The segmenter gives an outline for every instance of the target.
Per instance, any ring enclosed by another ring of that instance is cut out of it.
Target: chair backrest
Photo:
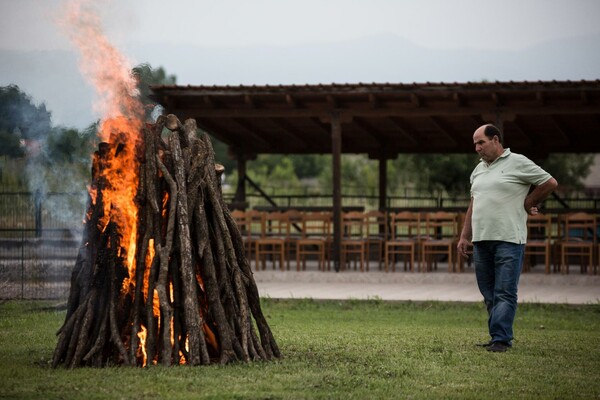
[[[458,228],[457,213],[449,212],[439,211],[441,212],[431,212],[426,214],[425,233],[431,239],[439,240],[446,239],[456,239],[458,235]]]
[[[595,242],[596,239],[595,234],[596,224],[595,215],[583,212],[578,212],[576,213],[571,213],[563,216],[560,224],[561,228],[561,236],[563,240],[571,240],[589,242]]]
[[[366,233],[367,237],[387,238],[389,234],[388,214],[386,212],[375,210],[364,213],[364,223],[366,227]]]
[[[291,209],[284,212],[287,216],[290,227],[290,236],[297,237],[302,236],[302,226],[303,214],[301,211],[295,209]]]
[[[391,238],[393,240],[418,239],[421,232],[421,221],[419,213],[407,211],[399,212],[391,214],[390,230]]]
[[[528,215],[527,222],[527,231],[528,229],[527,240],[529,242],[538,241],[547,241],[551,239],[552,231],[552,219],[550,215],[546,214],[539,214],[535,215]]]
[[[249,230],[251,236],[256,237],[262,236],[264,220],[265,218],[265,213],[261,211],[255,210],[247,210],[246,213],[246,217],[248,228],[248,232]]]
[[[264,216],[262,226],[262,237],[281,237],[288,238],[290,233],[290,227],[288,215],[285,212],[276,211],[264,213]]]
[[[346,239],[364,239],[366,236],[366,229],[364,213],[356,211],[352,211],[343,213],[342,214],[342,237]]]
[[[328,213],[316,212],[308,212],[303,214],[302,223],[302,234],[304,238],[319,237],[324,238],[328,238],[331,234],[331,217]]]
[[[250,237],[250,225],[246,216],[246,212],[242,210],[236,209],[231,212],[231,215],[235,222],[240,232],[243,237]]]

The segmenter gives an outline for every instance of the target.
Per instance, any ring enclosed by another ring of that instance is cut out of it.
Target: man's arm
[[[549,180],[542,184],[538,186],[525,198],[524,205],[525,210],[529,214],[537,214],[537,205],[543,201],[555,190],[558,185],[556,179],[550,178]]]
[[[467,257],[467,247],[471,244],[472,236],[472,215],[473,199],[472,197],[466,214],[462,230],[459,241],[457,247],[458,253],[464,257]]]

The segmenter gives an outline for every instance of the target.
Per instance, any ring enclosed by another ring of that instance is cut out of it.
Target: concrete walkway
[[[425,273],[413,272],[381,272],[374,265],[369,272],[347,271],[337,273],[332,271],[322,272],[310,267],[307,271],[283,271],[268,269],[264,271],[254,271],[254,277],[261,296],[273,298],[348,299],[375,299],[405,301],[444,301],[481,302],[482,298],[477,287],[473,267],[461,273],[448,273],[445,265],[440,265],[437,271]],[[519,289],[519,302],[539,303],[600,304],[600,275],[583,275],[574,270],[569,275],[553,274],[547,275],[540,271],[543,267],[538,266],[530,272],[521,274]]]

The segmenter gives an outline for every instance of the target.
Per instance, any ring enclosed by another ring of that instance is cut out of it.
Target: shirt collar
[[[489,164],[482,159],[480,159],[485,165],[489,166],[495,163],[502,158],[504,158],[508,157],[511,153],[510,148],[506,148],[502,154],[495,160],[491,163],[489,163]]]

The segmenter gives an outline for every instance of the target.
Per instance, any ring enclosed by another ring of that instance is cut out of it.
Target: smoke
[[[97,96],[94,106],[95,111],[100,114],[102,120],[123,116],[130,119],[138,119],[143,120],[143,107],[139,99],[139,93],[136,81],[131,72],[133,63],[109,41],[104,32],[99,9],[96,2],[89,0],[75,0],[67,3],[65,7],[65,16],[60,22],[72,43],[80,53],[80,69],[83,75],[95,88]],[[107,141],[109,137],[102,137],[102,141]]]

